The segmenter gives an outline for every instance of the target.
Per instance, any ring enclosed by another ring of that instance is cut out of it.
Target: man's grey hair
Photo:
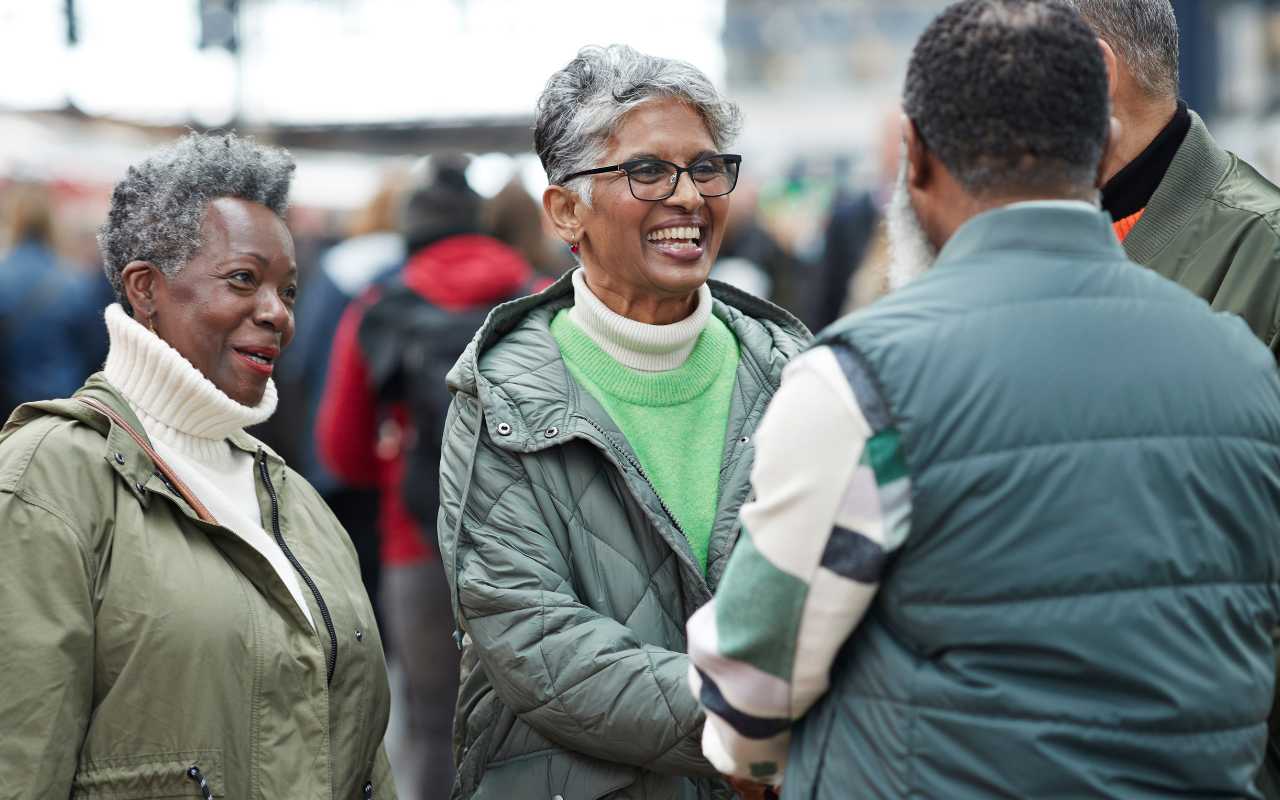
[[[283,219],[288,207],[288,193],[296,164],[286,150],[259,145],[230,133],[217,135],[191,133],[127,170],[126,177],[115,186],[107,221],[99,231],[98,240],[104,262],[104,270],[119,302],[132,314],[123,286],[122,271],[132,261],[149,261],[170,277],[179,273],[201,245],[201,230],[208,202],[221,197],[236,198],[263,205]]]
[[[1108,43],[1128,68],[1144,91],[1150,96],[1159,98],[1176,97],[1179,91],[1179,64],[1180,42],[1178,24],[1170,0],[1069,0],[1099,37]]]
[[[722,150],[732,142],[741,128],[741,113],[736,105],[722,96],[702,71],[687,62],[642,54],[627,46],[614,44],[607,47],[589,46],[581,49],[574,60],[551,76],[537,103],[534,137],[535,148],[551,184],[564,185],[565,175],[601,166],[609,140],[628,112],[653,99],[673,98],[686,102],[700,114],[716,148]],[[591,204],[590,177],[572,180],[571,185],[587,204]]]

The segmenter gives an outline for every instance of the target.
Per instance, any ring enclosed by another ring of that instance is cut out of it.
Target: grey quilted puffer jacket
[[[634,798],[683,800],[730,796],[700,752],[703,716],[687,686],[685,621],[710,598],[739,534],[738,511],[748,495],[753,450],[751,436],[780,381],[783,366],[807,344],[808,332],[791,314],[727,286],[712,283],[714,311],[739,340],[741,354],[720,475],[720,497],[705,579],[685,538],[646,476],[626,439],[595,399],[572,380],[548,327],[554,314],[574,302],[568,276],[543,292],[496,308],[448,377],[454,397],[444,437],[441,477],[440,545],[463,635],[462,680],[455,724],[456,798],[575,800]]]

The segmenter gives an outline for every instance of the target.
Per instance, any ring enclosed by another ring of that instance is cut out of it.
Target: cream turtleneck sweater
[[[667,325],[654,325],[638,322],[622,316],[609,309],[588,287],[583,269],[579,268],[572,275],[575,302],[569,313],[570,320],[610,357],[627,367],[643,372],[665,372],[679,368],[687,361],[713,312],[710,288],[705,283],[699,288],[697,305],[691,315],[682,321]]]
[[[105,315],[111,345],[104,370],[105,377],[125,398],[143,426],[156,451],[209,510],[220,525],[235,533],[269,561],[306,617],[314,623],[297,575],[275,539],[264,529],[257,497],[254,456],[229,444],[226,437],[269,418],[276,408],[277,395],[274,383],[269,381],[262,401],[255,407],[243,406],[226,395],[170,345],[127,314],[119,304],[110,305]]]

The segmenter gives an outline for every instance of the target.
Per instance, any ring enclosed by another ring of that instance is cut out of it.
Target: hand
[[[758,783],[745,779],[726,776],[724,777],[738,796],[744,800],[771,800],[778,797],[773,787],[765,784]]]

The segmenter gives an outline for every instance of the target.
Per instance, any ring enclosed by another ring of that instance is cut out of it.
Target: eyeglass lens
[[[640,200],[663,200],[675,193],[678,171],[676,165],[661,160],[645,160],[627,165],[626,170],[633,195]],[[687,170],[700,194],[705,197],[714,197],[730,193],[736,185],[739,164],[735,161],[717,155],[694,162]]]

